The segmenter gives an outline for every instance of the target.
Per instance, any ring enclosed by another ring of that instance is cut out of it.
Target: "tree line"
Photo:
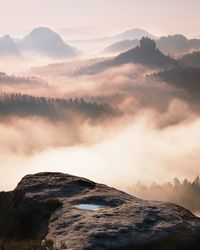
[[[130,188],[131,192],[135,195],[145,199],[157,200],[161,200],[171,202],[182,206],[194,212],[199,212],[200,214],[200,177],[198,176],[197,175],[195,179],[191,181],[187,179],[185,179],[182,181],[177,178],[174,179],[173,182],[168,182],[163,184],[153,183],[152,185],[148,186],[141,182],[138,182],[137,184]]]
[[[47,82],[45,80],[40,78],[41,77],[31,76],[23,76],[7,75],[6,73],[2,72],[0,72],[0,84],[23,84],[27,83],[32,84],[45,84],[46,86]]]
[[[1,94],[0,99],[0,116],[16,115],[17,116],[35,116],[46,117],[50,119],[66,119],[75,115],[81,115],[93,119],[108,115],[113,115],[113,110],[107,104],[94,102],[86,101],[82,98],[74,98],[66,99],[54,98],[38,97],[22,94],[11,93],[13,94]]]

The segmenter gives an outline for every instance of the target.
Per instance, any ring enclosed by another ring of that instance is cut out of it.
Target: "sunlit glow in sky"
[[[170,0],[166,1],[156,0],[72,0],[19,0],[15,1],[11,0],[0,0],[0,35],[10,33],[14,36],[23,36],[34,27],[43,26],[49,27],[61,33],[66,39],[94,37],[113,34],[124,31],[131,28],[143,28],[156,35],[182,33],[189,37],[195,37],[200,35],[199,24],[200,0]]]

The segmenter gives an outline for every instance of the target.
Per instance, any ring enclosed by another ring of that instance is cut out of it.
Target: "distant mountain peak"
[[[16,56],[20,55],[20,52],[14,40],[13,40],[9,34],[6,34],[6,35],[0,38],[0,56]]]
[[[7,34],[3,36],[3,39],[6,39],[13,40],[9,34]]]
[[[62,40],[62,39],[59,34],[49,28],[45,27],[36,27],[38,28],[34,28],[28,36],[38,36],[46,37],[48,36],[55,37],[59,38],[58,37]]]
[[[151,34],[143,29],[135,28],[133,28],[117,34],[116,34],[94,39],[90,39],[70,40],[68,42],[73,45],[76,46],[82,47],[83,50],[85,50],[85,48],[95,50],[99,50],[101,44],[102,47],[107,47],[115,43],[118,43],[124,41],[125,39],[127,43],[127,40],[139,40],[143,37],[148,37],[154,39],[158,39],[158,37],[157,37],[152,34]],[[128,47],[130,46],[128,42]]]
[[[38,41],[39,42],[46,41],[50,42],[50,43],[55,41],[56,40],[58,41],[59,39],[59,42],[63,42],[64,43],[60,35],[52,30],[48,28],[44,27],[40,27],[33,29],[25,38],[24,36],[24,40],[27,39],[25,40],[31,39],[29,40],[33,39]]]
[[[19,42],[19,45],[22,50],[29,50],[34,52],[38,52],[46,55],[52,57],[64,58],[77,56],[80,52],[75,48],[65,43],[60,35],[49,28],[45,27],[39,27],[34,29],[31,32]]]
[[[127,63],[132,63],[141,64],[145,66],[152,67],[160,67],[158,68],[175,66],[176,64],[175,60],[169,57],[164,55],[156,46],[156,42],[150,38],[146,37],[143,37],[140,41],[139,45],[136,47],[128,51],[123,53],[116,57],[113,61],[115,65],[119,65]]]
[[[153,51],[156,49],[156,45],[155,41],[147,37],[143,37],[140,41],[139,46],[142,50]]]
[[[143,37],[148,37],[154,39],[158,38],[157,37],[151,34],[145,30],[143,29],[137,28],[134,28],[130,29],[124,32],[119,34],[119,35],[116,36],[120,37],[124,36],[129,38],[127,39],[141,39]]]
[[[60,35],[54,31],[47,27],[37,27],[32,30],[28,35],[21,39],[14,39],[8,34],[2,37],[0,37],[0,56],[19,56],[22,52],[22,54],[27,51],[30,51],[34,53],[38,53],[42,55],[45,55],[49,57],[58,58],[69,58],[74,57],[80,54],[80,51],[73,47],[65,43]]]
[[[37,27],[32,30],[31,33],[34,32],[44,32],[45,31],[50,32],[54,32],[54,31],[47,27],[45,27],[39,26],[41,27]]]

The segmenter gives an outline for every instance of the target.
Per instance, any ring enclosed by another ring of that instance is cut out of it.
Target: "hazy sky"
[[[112,34],[136,27],[143,28],[156,35],[165,34],[183,33],[188,36],[193,37],[200,35],[200,25],[199,27],[200,18],[199,14],[200,10],[200,0],[170,0],[166,1],[162,0],[0,0],[0,34],[9,33],[13,35],[23,35],[28,32],[34,27],[41,26],[47,26],[60,32],[62,32],[66,39],[98,36]]]

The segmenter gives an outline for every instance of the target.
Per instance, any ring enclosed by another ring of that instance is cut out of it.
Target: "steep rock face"
[[[141,200],[125,193],[104,185],[98,184],[86,179],[59,173],[40,173],[38,174],[25,176],[13,192],[4,192],[0,193],[0,238],[15,239],[19,240],[26,239],[53,239],[55,246],[60,246],[61,241],[65,243],[65,249],[163,249],[168,249],[172,250],[179,249],[198,250],[200,243],[200,220],[187,210],[171,203],[148,201]],[[96,210],[80,209],[77,205],[86,204],[101,206]]]

